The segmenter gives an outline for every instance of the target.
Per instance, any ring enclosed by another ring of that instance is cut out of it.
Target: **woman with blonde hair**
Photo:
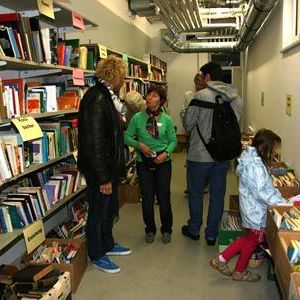
[[[87,183],[89,207],[87,224],[86,228],[87,238],[88,254],[93,265],[104,272],[111,273],[117,273],[121,269],[108,258],[109,255],[128,255],[132,251],[114,242],[112,231],[114,218],[118,213],[119,204],[118,201],[118,181],[124,174],[125,170],[123,146],[123,135],[121,123],[121,119],[124,119],[125,111],[124,107],[118,96],[119,91],[124,82],[126,71],[126,65],[122,60],[114,56],[109,56],[108,58],[99,62],[96,69],[96,76],[98,79],[95,85],[86,92],[81,102],[79,110],[78,141],[78,168],[85,176]]]

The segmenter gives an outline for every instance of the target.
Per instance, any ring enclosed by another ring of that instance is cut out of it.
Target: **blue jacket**
[[[247,147],[238,160],[239,162],[236,173],[239,177],[239,196],[240,210],[242,221],[244,228],[254,229],[258,230],[266,227],[266,220],[267,206],[270,205],[285,202],[285,199],[281,196],[279,191],[273,186],[271,177],[266,167],[257,153],[256,149],[253,147]]]

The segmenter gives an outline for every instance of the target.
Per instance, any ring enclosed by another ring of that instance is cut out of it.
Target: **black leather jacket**
[[[89,89],[84,96],[80,104],[79,112],[78,135],[78,168],[85,176],[89,184],[99,185],[120,179],[125,173],[123,132],[118,113],[115,108],[108,89],[98,81],[97,84]]]

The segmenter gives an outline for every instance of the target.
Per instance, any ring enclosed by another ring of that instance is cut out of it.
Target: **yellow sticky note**
[[[37,0],[37,4],[39,13],[48,17],[52,19],[55,19],[53,5],[53,0]]]
[[[98,45],[99,47],[100,58],[105,59],[106,59],[108,55],[107,54],[107,48],[104,46],[100,44]]]
[[[39,125],[33,117],[22,117],[20,118],[12,119],[12,122],[16,127],[20,134],[23,141],[23,142],[32,140],[43,137],[42,136],[42,131]]]
[[[25,228],[23,232],[26,246],[28,254],[32,252],[34,250],[45,241],[45,235],[44,228],[42,220],[38,220],[26,228]]]

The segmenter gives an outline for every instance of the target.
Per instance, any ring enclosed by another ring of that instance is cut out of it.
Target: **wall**
[[[177,128],[177,133],[182,134],[185,132],[182,126],[182,123],[180,117],[180,112],[183,108],[184,102],[184,95],[186,91],[190,90],[194,91],[194,85],[193,81],[195,74],[199,71],[199,67],[204,64],[208,62],[208,54],[182,54],[174,52],[161,52],[160,50],[161,46],[160,41],[160,34],[158,31],[158,35],[152,39],[152,47],[151,52],[156,55],[161,59],[167,62],[168,66],[167,80],[168,82],[168,98],[169,102],[168,106],[170,110],[171,115]]]
[[[280,53],[282,46],[282,1],[278,1],[280,2],[271,16],[270,20],[263,29],[260,35],[248,50],[248,54],[245,58],[246,69],[245,110],[245,114],[244,125],[251,125],[257,129],[264,127],[270,128],[280,135],[282,139],[282,155],[283,159],[295,168],[297,174],[300,175],[300,132],[299,128],[300,106],[299,74],[300,64],[300,46],[297,47],[284,54]],[[292,117],[287,116],[285,112],[286,102],[286,94],[292,94]],[[261,107],[261,92],[265,92],[265,104]]]
[[[98,24],[98,28],[89,29],[82,32],[78,32],[66,35],[69,38],[80,38],[81,43],[87,43],[90,41],[96,43],[100,43],[108,47],[122,52],[138,58],[142,58],[144,53],[148,53],[151,44],[150,31],[151,33],[150,26],[145,25],[141,26],[142,21],[138,22],[129,17],[129,12],[127,8],[124,4],[125,0],[114,0],[115,7],[118,7],[118,3],[120,3],[123,10],[123,17],[119,16],[114,13],[112,3],[108,8],[99,1],[93,0],[87,0],[83,1],[79,0],[72,0],[71,4],[67,5],[88,19]],[[147,28],[150,34],[145,34]],[[126,13],[128,15],[127,20],[125,17]]]

